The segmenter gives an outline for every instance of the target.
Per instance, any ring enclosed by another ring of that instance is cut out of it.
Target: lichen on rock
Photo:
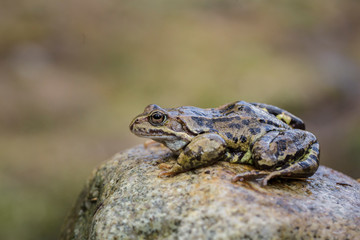
[[[273,180],[269,186],[262,187],[256,182],[244,182],[232,183],[231,178],[237,173],[252,170],[250,166],[220,162],[213,165],[184,173],[168,178],[158,178],[158,163],[175,161],[170,151],[160,145],[152,145],[146,148],[138,146],[118,154],[95,170],[81,193],[62,230],[61,239],[196,239],[354,239],[360,235],[360,182],[329,168],[321,166],[311,178],[300,180]]]

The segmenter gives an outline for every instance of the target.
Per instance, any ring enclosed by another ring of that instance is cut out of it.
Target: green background
[[[76,1],[20,0],[16,1],[4,0],[0,2],[0,192],[0,239],[57,239],[61,225],[92,169],[116,153],[144,141],[130,133],[128,125],[134,116],[142,112],[145,106],[152,102],[166,108],[187,105],[214,107],[237,100],[263,102],[287,109],[305,120],[308,130],[318,136],[321,146],[321,163],[356,178],[360,178],[360,13],[360,1],[323,1],[305,0],[283,1],[200,0],[150,1],[80,0]]]

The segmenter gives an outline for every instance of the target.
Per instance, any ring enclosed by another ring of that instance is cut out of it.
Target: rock
[[[256,182],[247,182],[231,183],[230,179],[237,173],[252,170],[250,166],[220,162],[211,166],[194,170],[169,178],[157,178],[159,171],[157,164],[174,160],[170,151],[160,145],[152,145],[147,148],[138,146],[118,154],[93,172],[70,215],[66,221],[60,239],[225,239],[360,239],[360,183],[353,179],[329,168],[321,166],[315,175],[305,180],[274,180],[267,187],[262,187]]]

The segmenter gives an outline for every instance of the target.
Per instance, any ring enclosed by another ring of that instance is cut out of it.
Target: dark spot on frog
[[[228,139],[232,139],[233,137],[233,136],[230,132],[226,132],[225,135],[226,135]]]
[[[169,134],[164,132],[163,130],[159,129],[150,129],[147,131],[151,134],[164,135],[169,135]]]
[[[240,129],[241,127],[241,125],[237,123],[232,123],[228,125],[229,128],[233,128]]]
[[[236,144],[238,142],[238,138],[237,137],[233,137],[233,140]]]
[[[242,124],[247,126],[248,124],[249,126],[250,121],[248,119],[244,119],[243,121],[242,119]]]
[[[209,128],[210,131],[215,131],[215,129],[214,129],[212,121],[207,119],[204,119],[200,117],[191,117],[194,122],[196,122],[197,125],[201,127],[202,127],[206,126],[205,127]]]
[[[261,129],[259,128],[250,128],[249,131],[252,135],[255,135],[260,133],[261,131]]]
[[[240,140],[243,144],[244,143],[247,141],[247,137],[243,135],[240,136]]]
[[[253,111],[249,106],[245,106],[243,105],[239,107],[238,108],[239,111],[243,111],[247,113],[253,112]]]
[[[273,126],[266,125],[264,129],[265,129],[265,132],[269,132],[274,130],[275,127]]]
[[[282,152],[286,150],[287,146],[286,145],[286,141],[284,140],[279,140],[277,143],[277,150],[278,152]]]
[[[299,149],[295,155],[295,158],[299,158],[304,155],[305,151],[306,150],[302,148],[300,149]]]
[[[310,158],[318,163],[319,161],[318,157],[312,154],[308,157]]]
[[[294,154],[287,154],[285,158],[276,165],[274,166],[277,167],[282,165],[282,168],[285,168],[291,165],[288,164],[284,165],[283,162],[289,162],[291,164],[292,161],[290,160],[299,159],[304,155],[305,151],[304,149],[300,149]],[[275,153],[275,155],[277,158],[282,157],[285,155],[286,148],[285,151],[279,151],[279,147],[278,145],[278,149]],[[307,163],[306,163],[301,167],[306,168]],[[282,140],[285,142],[282,144],[286,144],[286,141]]]
[[[205,126],[211,130],[211,131],[215,131],[213,127],[213,123],[210,121],[206,121]]]
[[[203,126],[204,124],[204,122],[202,118],[196,117],[191,117],[193,121],[195,121],[199,126]]]
[[[219,118],[213,119],[214,122],[229,122],[234,120],[234,118],[232,117],[223,117]]]
[[[208,174],[212,173],[209,171],[211,170],[207,170],[203,173]]]
[[[229,111],[231,112],[226,113],[226,115],[229,115],[234,113],[234,111]]]
[[[264,123],[267,122],[263,119],[260,119],[259,121],[260,123]]]
[[[310,167],[310,164],[306,162],[299,162],[298,164],[304,169],[306,169]]]
[[[273,122],[274,121],[268,120],[265,122],[270,125],[277,126],[275,127],[280,127],[278,124]]]
[[[250,113],[254,111],[248,106],[244,106],[243,111],[247,112],[245,113]]]

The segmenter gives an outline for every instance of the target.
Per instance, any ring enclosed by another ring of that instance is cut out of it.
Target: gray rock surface
[[[315,175],[305,180],[275,180],[268,186],[262,188],[257,182],[241,182],[233,184],[230,180],[236,173],[251,170],[250,166],[220,162],[214,165],[163,179],[157,177],[159,171],[157,164],[167,161],[174,161],[170,151],[160,145],[152,145],[147,148],[138,146],[118,154],[93,172],[64,225],[60,239],[207,239],[360,239],[360,183],[353,179],[329,168],[321,166]]]

